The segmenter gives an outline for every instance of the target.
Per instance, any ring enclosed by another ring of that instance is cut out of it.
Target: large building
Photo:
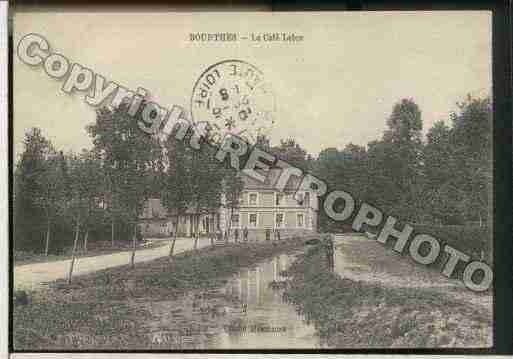
[[[273,188],[280,174],[280,169],[271,169],[268,174],[266,181],[262,183],[246,175],[242,175],[243,189],[239,207],[233,210],[224,206],[211,213],[196,214],[191,205],[184,215],[180,215],[178,219],[178,236],[193,236],[197,230],[202,235],[220,230],[224,233],[229,227],[233,230],[237,229],[241,232],[247,227],[249,239],[264,238],[267,231],[277,229],[282,237],[317,232],[318,224],[318,199],[314,192],[304,191],[298,193],[299,202],[293,197],[300,180],[292,176],[282,193]],[[153,198],[146,202],[140,224],[144,237],[151,237],[168,236],[175,231],[177,216],[165,210],[158,198]],[[231,216],[231,226],[229,222]]]

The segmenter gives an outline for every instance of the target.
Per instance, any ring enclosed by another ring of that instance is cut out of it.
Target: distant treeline
[[[341,189],[393,216],[404,222],[441,225],[465,225],[471,223],[485,227],[490,219],[493,165],[492,160],[492,108],[489,99],[474,99],[469,96],[446,121],[438,121],[429,129],[423,139],[421,111],[412,99],[405,99],[395,105],[390,116],[386,121],[387,127],[381,139],[371,142],[365,147],[349,144],[344,149],[328,148],[322,151],[316,160],[310,163],[311,170],[333,188]],[[321,216],[322,228],[333,230],[339,225],[326,216]]]

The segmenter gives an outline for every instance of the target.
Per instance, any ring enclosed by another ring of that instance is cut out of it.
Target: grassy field
[[[136,302],[148,303],[161,300],[173,300],[192,290],[218,287],[226,283],[226,278],[243,268],[285,251],[303,247],[303,239],[292,239],[276,242],[267,242],[236,244],[204,248],[195,252],[188,252],[177,255],[171,263],[167,257],[150,262],[138,264],[133,270],[126,266],[101,271],[93,274],[75,278],[70,286],[64,281],[53,282],[48,291],[32,293],[30,304],[14,306],[13,342],[15,350],[102,349],[141,349],[152,348],[148,335],[140,330],[141,323],[151,321],[152,313],[148,310],[134,310],[132,304]]]
[[[420,348],[445,347],[491,347],[492,318],[480,309],[428,289],[410,288],[387,288],[380,285],[342,278],[326,269],[324,255],[318,247],[313,247],[307,254],[299,258],[286,273],[291,277],[287,291],[283,294],[286,300],[298,306],[298,310],[310,321],[314,323],[321,337],[329,347],[346,348]]]

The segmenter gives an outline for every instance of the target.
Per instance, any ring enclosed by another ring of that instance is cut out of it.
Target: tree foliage
[[[115,236],[121,240],[130,240],[147,198],[159,197],[169,213],[182,215],[188,213],[198,219],[201,214],[213,213],[224,205],[231,213],[238,208],[243,185],[237,173],[214,159],[215,149],[203,143],[201,151],[192,150],[187,143],[191,136],[190,129],[184,141],[174,139],[174,134],[164,143],[140,130],[137,124],[140,115],[128,116],[128,104],[123,103],[117,108],[103,107],[97,111],[95,122],[86,128],[93,141],[93,149],[63,155],[36,127],[28,130],[24,139],[24,148],[17,161],[14,176],[14,244],[16,249],[44,252],[47,245],[52,253],[69,246],[79,232],[94,240]],[[275,147],[267,137],[259,136],[256,146],[291,164],[312,173],[327,182],[329,189],[340,189],[351,193],[355,199],[372,204],[404,221],[443,224],[460,224],[471,221],[485,224],[490,220],[492,172],[492,112],[490,100],[467,96],[449,117],[437,122],[422,135],[423,123],[419,106],[411,99],[403,99],[394,105],[389,116],[384,121],[386,128],[381,137],[363,146],[350,143],[341,148],[324,148],[315,159],[293,138],[282,140]],[[335,230],[337,225],[321,212],[320,222],[323,230]]]

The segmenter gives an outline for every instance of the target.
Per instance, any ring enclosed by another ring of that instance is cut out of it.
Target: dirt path
[[[14,269],[14,288],[19,289],[34,290],[42,287],[48,282],[67,277],[71,259],[42,263],[38,263],[16,266]],[[131,251],[125,251],[116,253],[91,257],[86,257],[80,258],[75,262],[74,275],[81,275],[108,268],[120,266],[128,264],[130,260]],[[165,256],[169,254],[169,245],[148,249],[141,249],[136,252],[135,263],[150,261]],[[179,253],[193,249],[193,240],[189,238],[186,238],[177,240],[173,253]],[[198,243],[198,248],[204,247],[210,244],[210,240],[206,238],[201,238]]]
[[[390,288],[398,287],[409,288],[419,288],[439,292],[474,305],[479,305],[491,313],[493,306],[493,296],[486,294],[477,294],[467,289],[459,280],[446,278],[437,270],[418,264],[408,257],[400,255],[392,250],[386,248],[375,240],[363,236],[337,235],[335,244],[336,248],[335,255],[335,270],[339,275],[350,279],[377,283]]]

